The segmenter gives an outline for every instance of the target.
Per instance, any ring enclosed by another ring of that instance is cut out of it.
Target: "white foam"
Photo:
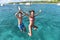
[[[5,4],[1,4],[0,6],[3,6]]]

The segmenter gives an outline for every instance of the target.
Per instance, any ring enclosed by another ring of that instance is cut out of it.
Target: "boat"
[[[60,6],[60,3],[57,3],[58,6]]]
[[[31,3],[25,3],[25,5],[31,5]]]

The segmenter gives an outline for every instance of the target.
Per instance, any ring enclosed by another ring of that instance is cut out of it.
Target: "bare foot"
[[[34,28],[34,30],[37,30],[37,28]]]
[[[37,26],[33,26],[34,30],[37,30],[39,28]]]
[[[38,28],[39,27],[34,27],[34,30],[37,30]]]
[[[27,34],[30,36],[32,36],[32,34],[30,33]]]

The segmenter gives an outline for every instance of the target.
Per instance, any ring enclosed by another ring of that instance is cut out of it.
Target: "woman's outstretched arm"
[[[37,16],[41,13],[41,9],[37,14],[34,15]]]

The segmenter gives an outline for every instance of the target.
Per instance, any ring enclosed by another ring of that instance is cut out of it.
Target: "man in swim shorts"
[[[18,29],[19,27],[20,31],[24,31],[25,33],[26,29],[26,26],[25,28],[23,21],[22,23],[23,12],[20,10],[14,15],[17,17],[18,21]],[[21,8],[17,8],[19,9]]]

